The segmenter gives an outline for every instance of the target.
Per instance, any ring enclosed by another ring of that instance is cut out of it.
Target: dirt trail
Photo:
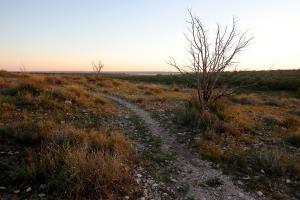
[[[210,162],[200,159],[198,155],[193,153],[187,148],[177,142],[175,138],[160,126],[159,122],[153,119],[149,113],[136,105],[116,96],[107,94],[101,94],[101,96],[108,98],[128,108],[143,120],[153,135],[160,137],[161,141],[161,151],[174,153],[176,157],[174,161],[176,167],[180,169],[181,173],[172,175],[175,184],[179,186],[184,184],[188,189],[184,196],[178,196],[178,199],[199,199],[204,200],[239,199],[247,200],[250,199],[265,199],[255,194],[251,194],[244,191],[233,183],[229,177],[225,175],[219,170],[212,168]],[[203,187],[203,184],[209,180],[220,180],[220,184],[215,187]]]

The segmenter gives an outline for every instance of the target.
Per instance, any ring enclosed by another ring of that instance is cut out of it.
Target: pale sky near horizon
[[[11,70],[19,70],[22,63],[30,71],[43,71],[60,70],[64,71],[91,70],[91,61],[101,59],[105,64],[105,71],[170,71],[175,70],[166,64],[166,60],[171,56],[184,63],[186,59],[186,41],[184,35],[187,29],[186,21],[188,17],[187,9],[191,9],[194,14],[198,16],[213,34],[217,23],[223,25],[230,24],[232,17],[236,16],[241,30],[247,30],[255,36],[251,46],[239,57],[240,62],[238,69],[256,70],[265,69],[290,69],[300,69],[300,0],[294,0],[204,0],[113,0],[109,1],[97,0],[0,0],[0,69]]]

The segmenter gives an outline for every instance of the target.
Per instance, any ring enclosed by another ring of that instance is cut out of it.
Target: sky
[[[250,47],[238,57],[238,70],[300,69],[300,0],[175,0],[49,0],[0,0],[0,69],[12,71],[19,70],[23,64],[28,71],[91,71],[91,61],[101,60],[105,64],[104,71],[175,71],[165,63],[172,56],[184,65],[187,61],[187,43],[184,35],[187,31],[188,9],[192,10],[193,14],[198,16],[209,30],[209,34],[212,38],[216,29],[216,23],[223,25],[230,25],[233,16],[237,17],[240,30],[246,30],[255,37]]]

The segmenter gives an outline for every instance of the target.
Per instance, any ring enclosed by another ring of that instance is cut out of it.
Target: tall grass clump
[[[218,132],[222,131],[225,127],[225,123],[222,122],[222,120],[225,116],[224,111],[224,107],[223,102],[219,101],[212,105],[211,104],[209,109],[203,109],[196,99],[191,99],[186,103],[184,107],[177,110],[177,113],[175,113],[175,122],[176,122],[182,125],[191,127],[192,128],[201,130],[203,132]]]
[[[295,155],[282,149],[276,148],[262,148],[264,149],[257,150],[255,153],[255,167],[257,171],[261,170],[262,168],[267,175],[272,176],[278,176],[289,175],[293,174],[293,172],[294,168],[297,163],[297,160]]]
[[[131,165],[135,162],[135,157],[129,143],[122,134],[118,133],[106,134],[108,133],[91,132],[87,133],[67,127],[54,130],[45,136],[40,153],[32,157],[29,163],[26,171],[31,180],[35,181],[44,180],[48,185],[49,189],[53,190],[52,192],[56,193],[69,199],[114,199],[124,195],[134,195],[136,186],[132,174],[132,169]]]

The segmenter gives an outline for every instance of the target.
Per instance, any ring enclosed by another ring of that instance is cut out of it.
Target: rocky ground
[[[183,142],[178,142],[176,135],[181,135],[186,133],[170,133],[171,127],[168,129],[160,125],[150,114],[139,107],[117,96],[106,94],[101,95],[112,100],[121,105],[120,108],[124,110],[120,115],[120,124],[123,129],[136,144],[139,151],[145,160],[144,168],[140,167],[136,169],[136,181],[143,186],[144,194],[141,199],[231,199],[265,199],[262,193],[253,194],[245,191],[235,184],[228,176],[223,174],[221,170],[213,168],[210,162],[200,159],[198,155],[193,153],[189,147]]]

